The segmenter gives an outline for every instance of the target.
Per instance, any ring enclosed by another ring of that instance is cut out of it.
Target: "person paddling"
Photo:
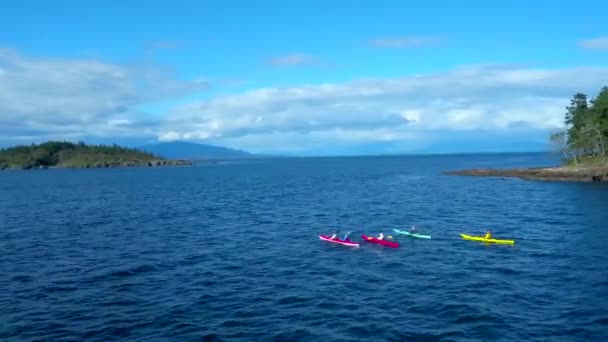
[[[330,239],[334,240],[332,239],[336,239],[338,234],[336,233],[338,232],[334,232],[330,238]]]
[[[492,235],[490,231],[488,231],[490,230],[486,231],[484,238],[487,239],[492,239]]]
[[[380,233],[377,238],[379,240],[383,240],[384,238],[384,237],[383,233]]]
[[[349,234],[350,236],[351,231],[348,231],[344,236],[342,240],[346,241],[350,241],[349,238]]]

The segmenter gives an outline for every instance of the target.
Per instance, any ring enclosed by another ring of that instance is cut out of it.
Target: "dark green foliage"
[[[27,168],[25,169],[52,167],[56,166],[63,167],[104,167],[126,165],[144,165],[150,162],[155,162],[163,159],[151,154],[134,149],[119,146],[115,144],[111,146],[99,145],[85,145],[82,141],[77,144],[68,142],[52,141],[37,145],[33,144],[29,146],[18,146],[0,150],[0,169],[13,168]]]
[[[566,132],[566,143],[563,147],[568,150],[568,154],[572,155],[573,163],[577,165],[577,158],[584,162],[591,160],[604,162],[608,152],[606,147],[608,146],[608,87],[603,87],[595,98],[588,102],[586,94],[578,93],[573,96],[571,103],[566,109],[565,122],[568,128]],[[559,141],[558,136],[554,134],[552,141]]]
[[[608,137],[608,87],[603,87],[599,94],[595,99],[591,101],[592,104],[590,110],[592,116],[598,123],[598,127],[601,131],[604,137]]]
[[[571,144],[575,144],[578,140],[580,131],[584,125],[587,117],[588,111],[588,103],[587,96],[581,93],[577,93],[572,98],[570,106],[566,107],[567,111],[565,118],[565,123],[571,128],[568,132],[568,142]]]

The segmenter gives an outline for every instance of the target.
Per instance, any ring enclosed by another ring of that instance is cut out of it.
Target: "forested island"
[[[178,165],[189,165],[189,162],[180,160],[169,160],[135,149],[123,147],[114,144],[110,146],[102,145],[87,145],[82,142],[76,143],[57,141],[50,141],[45,143],[11,147],[0,150],[0,170],[13,169],[28,169],[60,167],[65,168],[98,168],[121,167],[144,167]]]
[[[540,180],[589,181],[608,181],[608,94],[608,87],[603,87],[595,98],[589,100],[586,94],[580,93],[575,94],[566,110],[565,117],[566,130],[552,134],[550,139],[555,149],[563,155],[563,165],[554,167],[519,169],[478,169],[446,172],[453,175],[480,176],[516,177],[525,179]]]

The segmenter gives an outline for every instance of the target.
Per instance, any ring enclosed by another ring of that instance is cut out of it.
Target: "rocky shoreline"
[[[146,167],[181,166],[189,166],[194,164],[192,162],[183,160],[162,160],[140,161],[134,160],[132,161],[116,161],[104,162],[88,163],[80,165],[60,165],[47,167],[35,166],[37,167],[27,166],[17,168],[6,165],[0,165],[0,170],[21,170],[38,169],[61,168],[71,169],[72,168],[115,168],[138,167]]]
[[[444,172],[445,174],[463,176],[490,177],[514,177],[527,180],[554,181],[600,182],[608,182],[608,166],[587,166],[583,167],[552,167],[530,168],[506,169],[475,169],[452,171]]]

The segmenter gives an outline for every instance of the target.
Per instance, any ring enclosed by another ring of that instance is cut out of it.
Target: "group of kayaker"
[[[492,234],[490,230],[486,230],[484,237],[487,240],[492,239]],[[352,231],[348,231],[343,237],[341,240],[343,241],[350,242],[350,240],[349,236],[351,232]],[[380,240],[384,240],[385,238],[384,234],[381,231],[376,238],[376,239]],[[330,239],[334,240],[335,239],[339,239],[338,236],[338,232],[334,232],[331,237]],[[415,226],[413,226],[407,231],[410,233],[415,233],[417,232]],[[387,238],[392,239],[392,236],[388,236]]]
[[[409,230],[405,231],[401,231],[397,229],[392,229],[398,232],[404,234],[412,235],[417,237],[428,238],[430,239],[430,236],[421,235],[417,233],[416,227],[412,226]],[[351,231],[348,231],[341,240],[338,236],[338,232],[334,232],[329,239],[332,240],[343,241],[348,243],[352,242],[349,237]],[[382,241],[386,238],[391,239],[394,237],[390,236],[384,237],[384,233],[380,232],[375,239]],[[490,230],[486,230],[486,232],[483,237],[483,239],[488,240],[492,240],[492,233]]]
[[[385,237],[383,233],[381,231],[377,237],[378,240],[383,240]],[[409,230],[410,233],[415,233],[416,231],[416,229],[413,225]],[[392,236],[388,236],[387,238],[392,239]]]
[[[350,242],[350,240],[349,236],[351,232],[352,231],[348,231],[341,240],[345,241]],[[380,240],[384,240],[385,237],[383,233],[381,231],[376,238],[376,239]],[[338,238],[338,232],[334,232],[330,238],[331,239],[333,240]],[[413,225],[409,230],[409,232],[414,233],[416,232],[416,229]],[[388,236],[387,238],[392,239],[392,236]],[[485,235],[489,234],[489,232]]]
[[[350,243],[352,242],[349,237],[349,236],[351,232],[349,231],[348,231],[341,240],[338,236],[338,232],[334,232],[329,238],[331,240],[341,241],[345,242]],[[384,241],[385,237],[387,239],[391,239],[394,237],[390,236],[384,236],[384,233],[380,232],[376,238],[377,240]],[[416,227],[412,226],[407,232],[412,233],[416,233]]]

